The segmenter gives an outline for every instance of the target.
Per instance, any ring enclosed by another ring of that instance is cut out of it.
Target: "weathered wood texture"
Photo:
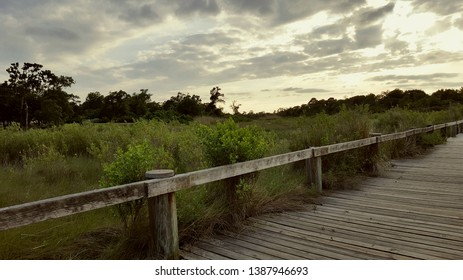
[[[162,259],[179,259],[179,243],[176,198],[175,192],[172,192],[153,197],[147,199],[150,229],[151,238],[150,253],[157,258]],[[145,177],[148,179],[159,179],[173,177],[175,172],[172,170],[152,170],[145,173]]]
[[[436,146],[430,154],[413,159],[394,160],[392,167],[386,169],[379,177],[367,178],[354,190],[334,192],[324,197],[321,204],[309,206],[303,211],[264,215],[249,219],[244,230],[239,233],[225,233],[214,239],[203,240],[194,246],[182,249],[182,256],[187,259],[373,259],[463,259],[463,135],[459,135],[455,138],[449,138],[447,144]]]
[[[145,197],[145,186],[143,182],[117,186],[105,189],[101,189],[58,197],[19,205],[2,208],[0,210],[0,230],[4,230],[34,223],[50,219],[62,217],[97,209],[139,199]]]

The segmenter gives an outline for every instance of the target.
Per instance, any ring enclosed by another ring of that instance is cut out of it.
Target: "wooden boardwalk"
[[[326,259],[463,259],[463,134],[455,138],[449,138],[447,144],[435,147],[431,153],[418,158],[393,161],[393,166],[385,171],[381,176],[367,179],[354,190],[336,192],[324,197],[321,205],[308,205],[305,211],[271,214],[249,219],[248,225],[239,234],[225,233],[212,239],[200,241],[194,247],[182,248],[182,256],[186,259]]]

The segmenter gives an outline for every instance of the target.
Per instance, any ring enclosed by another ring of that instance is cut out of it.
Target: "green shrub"
[[[260,158],[266,155],[273,141],[269,134],[254,126],[239,127],[232,119],[229,119],[223,123],[219,123],[214,127],[210,127],[203,125],[198,125],[197,130],[206,156],[213,166],[224,165]],[[210,199],[213,201],[219,199],[227,209],[225,219],[230,222],[229,225],[233,226],[243,219],[245,215],[245,209],[246,199],[250,199],[252,188],[249,186],[256,177],[256,173],[230,178],[224,181],[225,187],[225,192],[218,189],[212,192]]]
[[[161,147],[153,147],[146,140],[141,144],[133,145],[129,145],[127,150],[123,151],[120,147],[117,151],[115,160],[108,164],[104,164],[103,169],[103,176],[100,182],[100,186],[104,188],[143,180],[145,172],[152,169],[161,168],[171,168],[174,166],[171,155]],[[126,229],[130,229],[136,222],[143,204],[142,200],[135,201],[117,205],[117,211]]]
[[[239,127],[231,118],[226,121],[218,124],[214,127],[210,127],[203,125],[198,125],[198,133],[200,136],[200,141],[204,147],[204,151],[207,157],[213,166],[225,165],[260,158],[264,156],[270,148],[271,138],[262,130],[255,126]]]

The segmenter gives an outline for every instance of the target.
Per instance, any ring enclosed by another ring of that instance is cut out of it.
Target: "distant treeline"
[[[226,115],[218,104],[224,102],[220,87],[211,88],[209,101],[204,103],[198,95],[180,93],[163,102],[157,102],[151,101],[151,95],[146,88],[137,93],[130,94],[122,90],[111,92],[105,96],[98,92],[90,92],[84,101],[80,102],[78,97],[67,93],[64,88],[71,87],[74,82],[72,77],[58,76],[48,70],[44,70],[42,65],[34,63],[25,63],[20,67],[19,63],[12,63],[8,69],[9,79],[0,85],[0,121],[5,127],[14,122],[19,123],[26,129],[31,125],[38,127],[45,127],[89,120],[95,122],[132,122],[138,119],[151,119],[188,121],[197,116],[221,116]],[[372,94],[355,96],[347,99],[337,100],[333,98],[318,100],[313,97],[307,104],[278,110],[273,113],[282,116],[291,116],[314,115],[323,112],[330,114],[338,113],[344,105],[348,108],[367,104],[371,112],[382,112],[395,107],[405,108],[422,111],[432,111],[446,109],[451,104],[463,104],[463,87],[458,90],[452,89],[441,89],[430,95],[421,90],[410,90],[404,91],[397,89],[377,95]],[[266,115],[268,113],[239,113],[240,105],[235,100],[231,106],[234,116],[238,120],[245,120]]]
[[[446,109],[452,104],[463,104],[463,87],[459,89],[441,89],[429,95],[422,90],[417,89],[404,91],[400,89],[396,89],[384,92],[379,95],[375,95],[371,93],[367,95],[360,95],[338,100],[333,98],[317,100],[316,98],[313,98],[306,104],[289,108],[280,109],[275,112],[281,116],[290,116],[315,115],[322,112],[329,114],[335,114],[339,112],[343,106],[350,108],[360,105],[368,105],[371,112],[376,113],[383,112],[396,107],[405,109],[409,109],[419,111],[438,111]]]
[[[96,122],[131,122],[142,118],[146,119],[177,120],[184,121],[196,116],[206,115],[219,116],[223,115],[223,109],[217,105],[223,101],[220,87],[214,87],[210,92],[209,102],[203,103],[199,96],[180,93],[166,101],[160,103],[152,101],[147,89],[142,89],[137,93],[130,94],[122,90],[111,92],[105,97],[98,92],[92,92],[88,94],[84,102],[80,102],[78,97],[63,90],[75,83],[73,77],[57,76],[48,70],[44,70],[42,65],[35,63],[26,63],[22,66],[17,63],[12,63],[6,71],[9,73],[9,79],[0,85],[0,121],[3,126],[7,126],[13,122],[18,123],[26,129],[30,126],[45,127],[89,120]]]

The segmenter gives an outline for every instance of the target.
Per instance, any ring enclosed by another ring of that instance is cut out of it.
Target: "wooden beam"
[[[317,157],[330,154],[349,150],[354,149],[361,147],[368,146],[372,144],[376,143],[377,139],[376,137],[368,137],[370,138],[366,138],[358,140],[335,144],[319,147],[312,148],[314,149],[314,157]]]
[[[178,228],[176,201],[175,192],[168,193],[153,197],[147,198],[151,240],[150,248],[151,254],[161,259],[178,260],[180,253],[179,247]],[[165,178],[174,177],[174,170],[163,170],[152,170],[145,173],[145,177],[148,179]]]
[[[0,208],[0,230],[13,228],[51,219],[62,217],[84,212],[139,199],[145,197],[145,190],[143,182],[137,182],[113,187],[57,197],[8,207]]]
[[[402,139],[407,137],[407,133],[405,132],[399,132],[397,133],[387,134],[383,135],[378,138],[379,143],[386,142],[394,140]]]
[[[290,163],[307,159],[312,157],[312,148],[303,150],[265,158],[238,163],[230,165],[216,167],[177,175],[174,177],[166,179],[158,179],[146,181],[148,197],[151,197],[188,188],[195,186],[204,184],[229,178],[254,172],[273,167],[284,165]]]

